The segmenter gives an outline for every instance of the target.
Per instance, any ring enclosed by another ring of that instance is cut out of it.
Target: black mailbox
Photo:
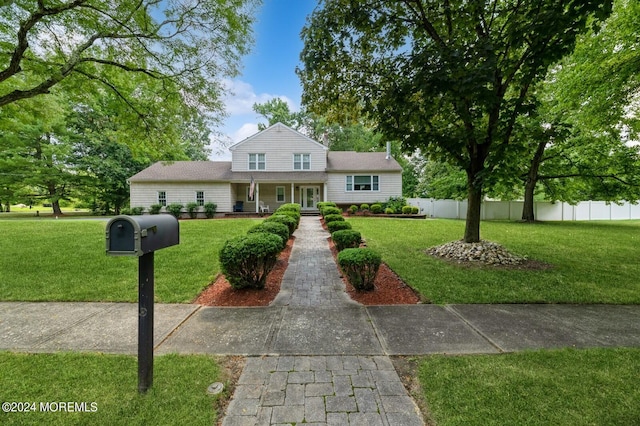
[[[106,251],[108,255],[123,256],[140,256],[168,247],[179,244],[179,222],[174,216],[166,214],[160,215],[130,216],[123,215],[112,218],[108,223],[106,229]]]

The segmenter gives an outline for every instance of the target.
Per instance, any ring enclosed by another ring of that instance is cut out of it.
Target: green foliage
[[[389,207],[385,209],[385,214],[395,214],[395,210],[391,208],[389,208]]]
[[[205,214],[207,218],[213,218],[216,212],[217,208],[217,204],[210,202],[209,203],[205,203],[204,208]]]
[[[172,203],[167,206],[167,211],[175,217],[180,218],[182,211],[184,207],[182,204],[178,203]]]
[[[411,214],[412,212],[412,207],[408,205],[406,205],[402,207],[402,214]]]
[[[298,225],[298,220],[293,216],[289,214],[284,214],[288,211],[284,211],[278,214],[274,214],[265,219],[264,222],[270,222],[279,223],[287,226],[289,230],[289,234],[293,234]],[[290,213],[296,213],[294,212],[287,212]]]
[[[348,210],[349,210],[350,215],[351,214],[356,214],[358,210],[358,206],[354,205],[351,205]]]
[[[337,204],[334,202],[330,202],[326,201],[324,202],[318,202],[316,205],[319,210],[322,211],[323,208],[328,207],[337,207]]]
[[[340,267],[347,277],[350,284],[357,290],[373,290],[376,275],[381,263],[381,256],[373,250],[368,248],[346,248],[339,253],[337,259]]]
[[[336,214],[330,214],[323,217],[326,224],[333,222],[340,221],[345,221],[344,217],[342,215]]]
[[[163,206],[160,204],[154,204],[149,207],[149,213],[153,215],[158,214],[159,214]]]
[[[341,215],[342,213],[341,209],[334,207],[331,206],[327,206],[323,208],[320,211],[323,217],[329,215]]]
[[[406,201],[405,198],[401,197],[391,197],[383,204],[383,208],[388,209],[392,209],[394,213],[398,213],[396,214],[402,213],[402,208],[406,205]]]
[[[198,206],[196,202],[191,202],[186,205],[186,208],[190,218],[194,219],[198,216],[197,215]]]
[[[347,248],[358,248],[362,242],[361,233],[352,229],[347,229],[343,230],[339,230],[332,233],[331,237],[335,244],[337,250],[341,251]]]
[[[299,213],[301,212],[301,205],[297,203],[286,203],[277,208],[275,212],[280,213],[280,212],[289,211],[293,211]]]
[[[364,203],[360,205],[360,210],[363,211],[368,211],[370,207],[369,204],[365,203]]]
[[[297,112],[291,112],[287,103],[280,98],[276,97],[262,104],[254,103],[253,106],[253,110],[268,120],[267,125],[258,122],[258,130],[262,131],[271,126],[279,122],[295,130],[300,130],[304,124],[306,119],[306,115],[303,111]]]
[[[340,230],[348,229],[352,229],[352,225],[348,222],[342,221],[335,221],[326,224],[327,228],[330,233]]]
[[[145,208],[143,207],[131,207],[130,210],[132,215],[142,215],[144,211]]]
[[[235,289],[250,288],[263,289],[265,284],[267,276],[277,262],[277,256],[282,246],[282,238],[277,235],[260,232],[234,238],[227,240],[219,254],[219,259],[222,271],[231,285]]]
[[[370,209],[371,213],[376,214],[382,213],[383,209],[382,205],[378,203],[377,203],[370,205]]]
[[[418,214],[420,212],[420,208],[417,206],[412,206],[411,209],[411,214]]]
[[[285,247],[286,243],[290,237],[289,228],[287,225],[273,221],[269,222],[264,222],[254,226],[248,232],[249,234],[256,233],[270,233],[276,235],[280,237],[282,241],[281,250]]]

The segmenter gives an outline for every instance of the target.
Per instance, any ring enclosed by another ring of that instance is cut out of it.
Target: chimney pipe
[[[386,160],[389,160],[391,157],[391,143],[389,140],[386,144]]]

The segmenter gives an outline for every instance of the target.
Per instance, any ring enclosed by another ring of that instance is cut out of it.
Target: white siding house
[[[258,212],[261,204],[269,207],[271,212],[284,203],[298,202],[304,210],[315,210],[318,201],[331,201],[345,205],[386,201],[389,197],[402,195],[402,168],[387,152],[363,153],[340,151],[330,151],[323,145],[282,124],[278,123],[230,147],[232,162],[195,161],[158,162],[130,178],[130,207],[143,207],[147,209],[154,204],[168,205],[172,203],[186,204],[192,202],[202,205],[209,202],[217,203],[217,212],[230,212],[235,211]]]

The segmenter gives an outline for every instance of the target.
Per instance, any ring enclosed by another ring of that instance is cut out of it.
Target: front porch
[[[296,203],[300,204],[303,212],[318,213],[317,203],[326,200],[327,194],[327,187],[325,182],[264,182],[254,181],[253,184],[250,182],[236,183],[232,184],[232,194],[234,197],[232,203],[234,207],[232,213],[243,213],[258,214],[264,211],[272,212],[282,205],[288,203]]]

